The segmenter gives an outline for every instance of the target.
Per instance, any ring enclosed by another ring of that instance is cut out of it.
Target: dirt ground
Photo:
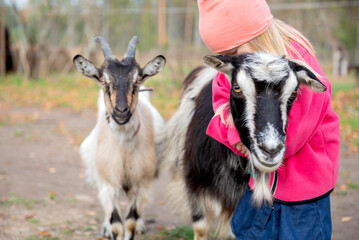
[[[0,109],[0,240],[25,239],[29,240],[44,239],[101,239],[99,233],[102,220],[102,210],[97,200],[96,190],[87,183],[84,177],[84,168],[78,154],[78,145],[95,124],[96,116],[94,112],[77,113],[60,109],[45,111],[38,109]],[[346,146],[341,147],[341,164],[339,178],[337,187],[331,198],[333,229],[333,239],[359,239],[359,155],[349,154]],[[189,221],[172,212],[166,201],[163,193],[168,178],[164,172],[153,184],[153,202],[142,210],[148,230],[147,234],[136,239],[155,239],[154,234],[164,229],[171,229],[178,225],[189,224]],[[124,198],[120,205],[126,206],[127,202]]]

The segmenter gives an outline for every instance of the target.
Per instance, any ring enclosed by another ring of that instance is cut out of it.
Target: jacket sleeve
[[[213,100],[212,98],[213,108],[215,115],[211,120],[209,124],[207,129],[206,134],[219,142],[225,145],[238,155],[246,157],[236,149],[231,146],[241,141],[238,132],[235,127],[228,122],[228,118],[230,117],[229,107],[230,89],[230,85],[227,79],[224,74],[218,73],[215,77],[212,84]]]

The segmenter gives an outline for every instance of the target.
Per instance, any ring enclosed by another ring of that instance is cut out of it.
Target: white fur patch
[[[250,131],[250,136],[253,140],[254,136],[255,127],[254,122],[254,117],[256,110],[256,89],[253,81],[250,76],[246,73],[246,71],[242,69],[238,72],[237,77],[237,82],[240,88],[241,88],[246,100],[245,103],[246,104],[245,113],[246,125]]]
[[[207,239],[207,232],[209,227],[208,222],[204,219],[202,219],[193,223],[194,239],[195,240],[203,240]]]
[[[253,198],[252,198],[256,206],[260,206],[265,202],[271,204],[272,204],[273,201],[271,191],[270,193],[269,183],[267,182],[267,178],[266,174],[269,174],[267,173],[258,173],[259,174],[258,176],[254,176],[254,187]],[[257,173],[253,173],[256,174],[258,174]]]
[[[273,126],[273,125],[268,122],[267,125],[263,131],[259,134],[258,139],[261,142],[265,145],[267,149],[275,149],[282,141],[281,142],[281,137],[278,132]]]
[[[138,78],[139,72],[137,68],[136,67],[133,77],[133,83],[136,83]]]
[[[161,135],[160,157],[160,161],[164,161],[165,167],[176,171],[181,171],[179,169],[178,162],[182,163],[184,145],[188,126],[191,120],[194,113],[195,106],[195,102],[193,100],[199,93],[202,89],[204,85],[211,81],[218,71],[209,67],[202,70],[193,82],[186,89],[182,94],[179,106],[177,110],[167,123]]]
[[[283,124],[283,132],[286,132],[286,129],[285,129],[287,121],[288,121],[287,110],[287,104],[288,100],[296,88],[298,84],[298,81],[296,77],[293,72],[294,71],[290,71],[289,75],[283,88],[282,89],[282,94],[280,100],[282,102],[281,107],[281,112]]]
[[[109,84],[111,82],[110,77],[105,71],[103,72],[104,78],[106,83]]]
[[[286,59],[280,58],[276,56],[265,53],[255,53],[249,57],[250,61],[248,63],[244,63],[243,66],[246,69],[251,69],[254,79],[255,77],[258,81],[277,82],[284,78],[288,74],[289,70],[289,67]]]

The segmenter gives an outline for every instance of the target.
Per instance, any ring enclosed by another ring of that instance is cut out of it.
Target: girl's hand
[[[235,148],[245,156],[248,157],[249,155],[249,151],[246,147],[242,142],[238,142],[238,143],[232,146]]]

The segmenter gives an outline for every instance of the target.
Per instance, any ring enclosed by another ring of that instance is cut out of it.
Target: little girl
[[[339,120],[332,108],[330,101],[332,92],[330,83],[323,73],[310,43],[301,33],[278,19],[274,19],[265,0],[198,0],[200,17],[199,22],[200,33],[204,42],[211,51],[219,54],[236,55],[246,52],[262,51],[278,55],[284,55],[290,59],[298,59],[304,61],[321,76],[320,80],[327,87],[327,91],[323,93],[316,93],[302,86],[299,90],[297,98],[291,109],[287,128],[286,151],[283,164],[271,178],[270,185],[274,184],[274,204],[270,206],[254,207],[251,202],[251,192],[250,188],[240,202],[231,220],[232,230],[237,239],[331,239],[331,226],[330,203],[329,195],[335,187],[339,166]],[[228,147],[237,154],[248,157],[248,151],[241,141],[237,130],[226,123],[230,91],[230,84],[223,73],[218,73],[213,81],[213,104],[215,115],[208,126],[207,134]],[[252,178],[249,185],[253,185]]]

